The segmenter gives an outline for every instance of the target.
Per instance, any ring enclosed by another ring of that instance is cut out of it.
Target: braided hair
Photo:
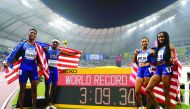
[[[155,59],[157,63],[158,52],[162,46],[160,42],[158,40],[158,35],[161,33],[163,33],[163,34],[165,38],[165,41],[164,39],[163,45],[165,46],[164,57],[166,62],[168,63],[169,62],[171,57],[170,46],[169,34],[167,32],[163,31],[161,32],[160,31],[157,35],[157,38],[158,46],[155,53]]]

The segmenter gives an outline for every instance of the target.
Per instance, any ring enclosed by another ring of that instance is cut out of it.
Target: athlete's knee
[[[45,90],[49,91],[50,90],[50,86],[48,84],[45,88]]]
[[[152,92],[152,88],[148,86],[147,88],[146,86],[146,93],[149,94]]]
[[[164,93],[167,95],[169,94],[169,88],[163,88]]]
[[[140,94],[140,90],[135,90],[135,94],[138,96]]]
[[[57,89],[57,84],[53,84],[52,87],[55,89]]]
[[[32,93],[37,93],[37,88],[32,88]]]
[[[170,84],[166,83],[163,82],[163,90],[169,90],[170,86]]]
[[[148,82],[144,82],[144,85],[147,86],[148,84]]]
[[[25,89],[24,88],[20,88],[20,93],[25,93]]]

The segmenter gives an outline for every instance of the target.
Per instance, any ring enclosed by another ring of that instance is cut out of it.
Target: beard
[[[34,41],[35,40],[35,36],[29,36],[29,39],[30,41]]]
[[[58,46],[56,45],[51,46],[56,49]]]

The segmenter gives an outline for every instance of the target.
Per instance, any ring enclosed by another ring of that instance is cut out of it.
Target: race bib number
[[[150,73],[155,73],[156,70],[155,67],[151,67],[149,68],[148,69]]]
[[[53,60],[49,59],[48,61],[48,65],[52,67],[57,67],[57,60]]]
[[[166,71],[169,73],[173,72],[172,71],[172,68],[170,67],[166,67]]]
[[[53,59],[57,59],[58,55],[56,54],[50,54],[50,58]]]
[[[159,51],[158,54],[157,61],[161,61],[163,58],[164,51]]]
[[[148,61],[147,58],[148,54],[144,53],[142,54],[138,54],[137,58],[138,62],[144,62]]]
[[[37,59],[36,58],[37,53],[35,49],[27,49],[25,52],[25,58],[31,60]]]

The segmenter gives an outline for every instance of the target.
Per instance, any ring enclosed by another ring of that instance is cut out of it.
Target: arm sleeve
[[[17,61],[18,59],[21,55],[22,45],[23,47],[24,42],[22,42],[18,44],[17,45],[13,50],[7,57],[5,61],[6,62],[10,63],[16,59]]]

